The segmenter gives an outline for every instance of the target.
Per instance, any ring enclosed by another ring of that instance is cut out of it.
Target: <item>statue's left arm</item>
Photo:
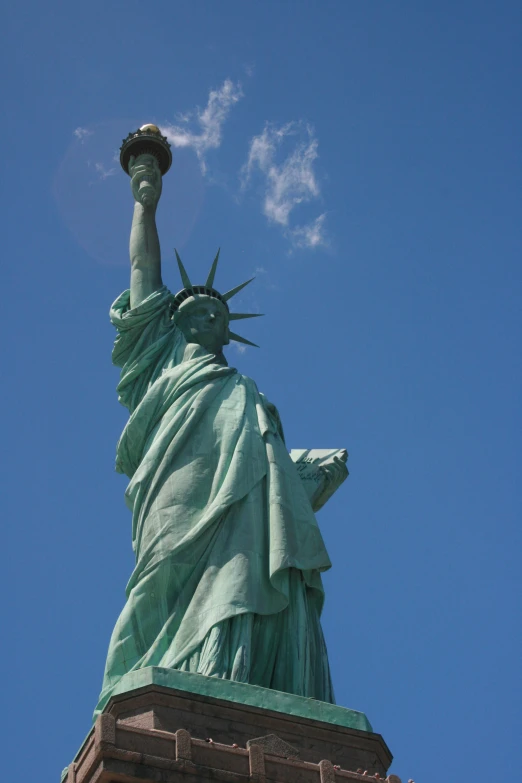
[[[289,455],[296,467],[314,512],[319,511],[327,501],[347,478],[349,474],[347,466],[348,452],[344,449],[291,449]],[[269,414],[275,428],[283,442],[285,441],[281,420],[276,407],[268,401],[264,394],[260,394],[264,408]]]

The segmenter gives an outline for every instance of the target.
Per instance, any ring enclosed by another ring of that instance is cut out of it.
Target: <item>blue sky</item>
[[[107,645],[132,567],[130,517],[122,499],[126,480],[113,472],[115,445],[126,418],[116,399],[108,306],[128,283],[127,248],[132,206],[129,184],[114,157],[123,136],[143,122],[158,122],[173,141],[174,164],[166,178],[158,217],[166,284],[180,288],[172,250],[176,246],[196,282],[204,279],[218,245],[223,249],[216,284],[225,290],[255,273],[257,279],[238,299],[237,309],[267,313],[242,328],[261,349],[229,347],[228,357],[280,408],[289,447],[347,447],[351,477],[318,516],[331,557],[324,621],[338,703],[365,712],[395,755],[392,772],[420,783],[471,778],[477,783],[517,773],[520,730],[520,250],[520,58],[521,6],[513,0],[363,2],[352,0],[238,2],[100,3],[12,3],[4,20],[3,98],[5,143],[2,181],[4,272],[2,296],[4,395],[2,494],[7,543],[4,569],[4,734],[10,742],[2,764],[6,780],[23,770],[27,780],[55,781],[85,736],[100,687]]]

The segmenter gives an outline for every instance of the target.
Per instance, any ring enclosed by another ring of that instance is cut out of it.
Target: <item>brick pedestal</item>
[[[98,720],[68,771],[66,783],[194,783],[198,781],[224,781],[240,783],[251,780],[270,783],[331,783],[335,781],[383,779],[393,759],[381,735],[339,724],[350,722],[349,710],[281,693],[282,701],[294,714],[279,711],[278,693],[243,685],[239,689],[212,679],[189,674],[188,685],[197,684],[200,691],[218,690],[225,698],[157,684],[151,676],[147,685],[115,694]],[[250,701],[259,700],[265,691],[268,702],[275,697],[275,709],[243,703],[237,700],[238,695],[254,694]],[[325,711],[337,724],[320,719]],[[401,783],[395,775],[386,779],[391,783]],[[184,683],[176,672],[178,684]]]

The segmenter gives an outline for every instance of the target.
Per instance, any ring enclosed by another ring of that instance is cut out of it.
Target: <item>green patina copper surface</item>
[[[155,213],[161,190],[161,174],[154,155],[142,155],[136,160],[131,156],[128,167],[135,204],[130,246],[132,286],[115,301],[110,315],[117,332],[112,361],[121,368],[118,396],[131,415],[117,446],[117,470],[130,477],[125,499],[132,513],[132,539],[137,563],[127,587],[127,600],[111,638],[102,690],[96,712],[102,711],[112,694],[154,671],[158,677],[177,677],[175,670],[217,678],[205,687],[231,692],[229,680],[238,684],[237,694],[264,693],[266,688],[332,703],[334,699],[320,617],[324,598],[321,573],[331,566],[314,513],[346,476],[345,451],[295,452],[299,471],[288,453],[277,409],[258,391],[255,382],[228,365],[222,349],[231,339],[249,342],[229,330],[229,323],[246,315],[229,313],[229,301],[245,283],[222,295],[214,286],[217,256],[204,286],[194,286],[178,256],[184,289],[174,295],[163,285]],[[272,701],[290,706],[295,702],[279,693]],[[261,686],[259,692],[239,687],[240,683]]]
[[[369,732],[373,731],[371,724],[363,713],[336,705],[257,686],[156,667],[149,667],[129,673],[122,678],[113,692],[114,696],[148,686],[154,685],[261,708],[299,717],[320,721],[339,726]]]

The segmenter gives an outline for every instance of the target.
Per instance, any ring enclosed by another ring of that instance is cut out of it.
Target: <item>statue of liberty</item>
[[[247,282],[222,295],[214,286],[219,251],[204,285],[193,285],[177,253],[183,289],[174,296],[163,284],[155,215],[162,188],[162,171],[153,147],[127,161],[135,204],[130,240],[131,286],[113,304],[110,315],[117,332],[112,361],[122,369],[117,395],[131,415],[118,443],[116,469],[130,478],[125,497],[132,514],[132,542],[137,562],[127,587],[127,601],[112,633],[97,714],[103,710],[122,675],[143,667],[158,666],[253,684],[333,703],[334,697],[320,617],[324,598],[321,573],[331,566],[314,513],[347,476],[345,451],[329,450],[330,458],[317,465],[312,453],[301,450],[288,454],[277,409],[258,390],[255,382],[228,365],[222,350],[231,340],[249,342],[229,329],[231,322],[254,316],[229,312],[229,301]],[[143,126],[143,136],[162,138],[156,126]]]

